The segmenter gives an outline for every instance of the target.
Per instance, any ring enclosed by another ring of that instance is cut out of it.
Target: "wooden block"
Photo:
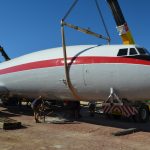
[[[21,122],[19,122],[15,120],[8,118],[0,118],[0,128],[5,130],[16,129],[21,128]]]

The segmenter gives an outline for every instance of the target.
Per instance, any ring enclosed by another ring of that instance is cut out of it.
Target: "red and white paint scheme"
[[[67,53],[68,59],[67,61],[69,65],[69,74],[71,82],[73,86],[76,90],[78,95],[85,99],[82,100],[89,101],[93,100],[97,101],[100,100],[105,101],[110,94],[110,88],[113,88],[120,98],[124,98],[130,101],[141,101],[145,100],[150,99],[150,55],[147,50],[138,46],[134,45],[104,45],[100,46],[92,45],[84,45],[80,46],[67,46]],[[23,97],[30,98],[36,98],[39,96],[45,97],[46,99],[53,100],[75,100],[72,94],[68,88],[66,84],[64,66],[63,52],[62,47],[58,48],[49,49],[25,55],[0,64],[0,94],[7,93],[7,94],[16,95]]]

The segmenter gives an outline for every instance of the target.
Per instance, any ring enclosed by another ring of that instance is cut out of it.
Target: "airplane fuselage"
[[[87,101],[96,100],[94,101],[102,100],[106,100],[110,92],[110,88],[113,88],[121,98],[125,98],[132,101],[140,101],[150,99],[150,62],[148,53],[140,55],[140,50],[139,52],[135,45],[114,45],[96,46],[87,45],[83,46],[71,46],[67,47],[68,60],[67,61],[69,65],[69,74],[71,82],[73,86],[76,90],[78,95],[83,98],[83,100]],[[38,96],[42,96],[50,100],[76,100],[72,94],[67,86],[65,77],[64,64],[63,53],[62,48],[55,48],[37,52],[16,58],[6,62],[0,63],[0,87],[1,95],[4,91],[12,95],[17,95],[22,97],[31,98],[37,98]],[[128,49],[126,55],[120,55],[120,49]],[[137,54],[131,52],[131,49],[135,49]]]

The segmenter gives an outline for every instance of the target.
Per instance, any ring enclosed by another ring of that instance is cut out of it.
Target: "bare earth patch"
[[[16,120],[21,121],[24,127],[22,129],[10,130],[0,130],[0,150],[60,150],[58,149],[66,150],[101,150],[149,150],[150,148],[150,122],[146,123],[135,123],[129,120],[121,120],[107,119],[101,115],[97,115],[93,118],[89,117],[87,112],[83,112],[83,117],[78,121],[66,124],[58,124],[42,123],[36,124],[34,121],[32,111],[29,109],[11,109],[9,110],[5,108],[0,108],[1,112],[0,111],[0,116],[7,116]],[[140,132],[123,136],[116,137],[112,135],[112,131],[113,132],[128,128],[132,128],[133,127],[140,129]]]

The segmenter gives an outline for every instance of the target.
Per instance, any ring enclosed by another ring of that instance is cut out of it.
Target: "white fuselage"
[[[70,68],[69,73],[71,82],[73,86],[76,90],[78,95],[86,101],[96,100],[106,100],[110,93],[110,88],[113,88],[121,98],[126,98],[133,101],[140,101],[150,99],[150,61],[126,57],[118,57],[117,54],[119,49],[127,47],[128,49],[136,46],[134,45],[129,46],[121,45],[114,45],[96,46],[86,45],[84,46],[71,46],[67,47],[68,63],[70,63]],[[16,95],[29,98],[37,98],[38,96],[42,96],[50,100],[76,100],[70,91],[66,84],[64,66],[63,53],[62,48],[55,48],[37,52],[16,58],[6,62],[0,63],[0,88],[1,94],[6,90],[9,94]]]

